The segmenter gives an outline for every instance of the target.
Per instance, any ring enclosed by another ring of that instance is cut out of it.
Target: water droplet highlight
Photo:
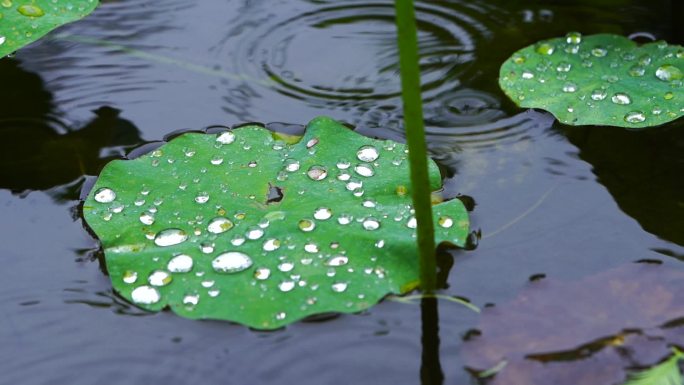
[[[625,121],[629,123],[640,123],[645,121],[646,117],[644,113],[639,111],[634,111],[627,113],[624,118]]]
[[[95,192],[94,197],[95,201],[99,202],[100,203],[109,203],[113,202],[116,198],[116,194],[112,189],[104,187],[99,189]]]
[[[170,259],[167,265],[168,272],[177,273],[186,273],[191,271],[194,263],[192,258],[188,255],[184,254],[180,254]]]
[[[131,293],[131,297],[133,301],[138,304],[150,305],[158,302],[161,298],[160,294],[157,289],[149,286],[141,286],[134,289]]]
[[[188,239],[188,236],[186,232],[180,229],[175,228],[171,228],[160,231],[154,238],[154,242],[157,246],[164,247],[170,246],[182,243]]]
[[[628,94],[622,93],[616,93],[611,97],[611,101],[616,104],[622,105],[626,105],[631,104],[631,99]]]
[[[234,225],[233,222],[226,218],[222,217],[213,218],[209,223],[207,227],[207,231],[214,234],[219,234],[227,231],[233,228]]]
[[[357,152],[357,157],[360,161],[365,162],[373,162],[379,158],[379,152],[375,147],[368,145],[359,148]]]
[[[212,267],[216,272],[223,273],[235,273],[243,271],[252,266],[252,260],[248,255],[240,252],[225,252],[216,257],[212,262]]]
[[[168,272],[160,270],[156,270],[151,273],[148,277],[148,282],[153,286],[164,286],[168,284],[172,281],[172,276]]]
[[[676,66],[670,64],[666,64],[659,67],[656,71],[655,75],[659,80],[669,82],[675,80],[679,80],[684,78],[684,73]]]

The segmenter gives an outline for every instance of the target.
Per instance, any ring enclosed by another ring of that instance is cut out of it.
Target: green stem
[[[409,150],[409,155],[413,205],[417,222],[417,236],[420,259],[421,288],[426,292],[431,293],[436,289],[436,271],[435,248],[431,201],[431,192],[428,175],[428,159],[423,118],[417,33],[413,0],[395,0],[396,20],[398,31],[398,41],[400,61],[404,122]]]

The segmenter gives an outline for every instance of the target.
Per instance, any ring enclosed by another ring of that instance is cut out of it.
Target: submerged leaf
[[[402,293],[416,287],[419,274],[406,145],[366,138],[327,118],[318,118],[310,123],[303,138],[293,145],[274,139],[274,134],[259,126],[247,126],[215,135],[187,133],[149,154],[133,160],[111,162],[104,170],[83,206],[85,219],[101,240],[109,273],[115,289],[126,298],[146,309],[159,310],[167,306],[185,317],[231,320],[262,329],[276,328],[309,315],[330,312],[356,312],[368,308],[389,293]],[[469,226],[466,210],[459,200],[434,205],[436,241],[464,246]],[[432,188],[440,188],[440,174],[434,162],[429,162]]]
[[[500,70],[499,87],[520,107],[539,108],[549,111],[562,123],[573,125],[606,125],[633,128],[651,127],[669,122],[684,115],[684,48],[676,45],[669,45],[664,42],[654,42],[639,46],[633,41],[619,35],[603,34],[584,36],[578,33],[569,33],[566,37],[546,40],[519,50],[504,62]]]
[[[80,19],[91,13],[99,5],[99,0],[72,0],[68,2],[60,2],[52,0],[0,0],[0,57],[3,57],[37,40],[52,30],[60,26]]]

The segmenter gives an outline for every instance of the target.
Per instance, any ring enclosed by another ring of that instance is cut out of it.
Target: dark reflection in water
[[[664,239],[684,246],[684,125],[679,121],[665,126],[641,131],[631,131],[608,127],[575,127],[562,129],[569,140],[580,149],[579,157],[590,163],[599,181],[607,188],[623,211],[638,221],[644,229]]]
[[[52,95],[44,89],[44,84],[37,75],[24,71],[16,60],[0,60],[0,83],[16,82],[23,85],[15,92],[0,93],[0,133],[3,139],[0,144],[0,187],[19,193],[28,190],[44,190],[74,182],[84,175],[96,175],[104,164],[115,158],[120,158],[126,149],[141,142],[137,128],[129,121],[119,117],[119,111],[109,107],[102,107],[92,112],[96,116],[82,127],[76,130],[62,123],[53,113],[53,104]],[[74,195],[73,191],[60,198],[67,199],[78,199],[78,194]]]

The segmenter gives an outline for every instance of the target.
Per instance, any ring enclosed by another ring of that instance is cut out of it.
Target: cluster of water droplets
[[[574,102],[569,102],[566,109],[570,117],[562,119],[568,123],[575,121],[580,114],[586,114],[586,109],[601,108],[606,102],[618,106],[625,106],[621,116],[612,117],[633,124],[645,122],[651,116],[656,117],[662,115],[673,119],[684,111],[683,97],[675,98],[677,94],[682,95],[684,51],[681,47],[669,47],[664,42],[654,43],[658,51],[640,54],[638,49],[625,48],[619,44],[602,46],[591,43],[591,39],[585,39],[580,33],[570,32],[562,39],[555,39],[539,43],[531,49],[525,49],[513,55],[511,60],[519,69],[504,75],[502,79],[509,91],[515,91],[513,97],[523,102],[527,97],[535,97],[541,108],[548,108],[559,96],[566,94],[575,96]],[[647,91],[633,94],[621,88],[621,81],[633,84],[637,80],[640,88]],[[663,86],[653,87],[651,80],[658,80]],[[636,104],[641,108],[632,108]]]

